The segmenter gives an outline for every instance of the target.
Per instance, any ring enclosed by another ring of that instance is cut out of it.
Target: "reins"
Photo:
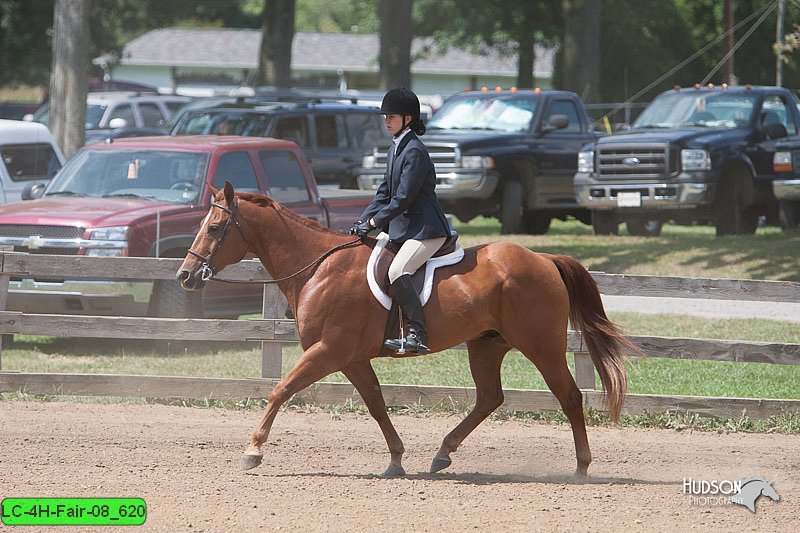
[[[361,241],[360,237],[353,240],[336,246],[325,252],[319,257],[309,264],[290,275],[276,279],[256,281],[222,279],[220,279],[214,277],[208,278],[212,281],[215,281],[223,283],[238,284],[270,284],[285,281],[297,276],[307,270],[319,263],[335,252],[353,245]]]
[[[351,241],[336,246],[328,250],[319,257],[307,265],[292,274],[276,279],[258,281],[219,279],[214,277],[214,272],[210,265],[211,261],[220,248],[232,224],[236,226],[245,241],[249,246],[249,241],[244,232],[236,217],[238,210],[238,202],[235,197],[230,209],[216,202],[212,202],[211,207],[220,209],[228,214],[228,219],[219,237],[215,238],[216,246],[206,257],[189,248],[188,253],[203,261],[199,272],[200,276],[203,281],[214,281],[223,283],[238,284],[270,284],[285,281],[295,277],[307,270],[320,263],[329,256],[335,252],[353,245],[361,241],[360,236]]]

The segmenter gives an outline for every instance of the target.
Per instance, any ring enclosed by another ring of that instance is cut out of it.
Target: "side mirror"
[[[780,123],[771,123],[763,128],[762,133],[764,139],[774,139],[786,137],[788,134],[786,127]]]
[[[128,124],[126,120],[121,118],[115,118],[109,121],[109,128],[112,129],[124,128],[128,126]]]
[[[550,117],[546,126],[544,126],[543,131],[550,131],[560,129],[566,129],[569,125],[569,120],[566,115],[560,114],[555,114]]]
[[[21,195],[22,200],[30,200],[40,198],[43,196],[46,186],[40,183],[28,183],[23,189]]]

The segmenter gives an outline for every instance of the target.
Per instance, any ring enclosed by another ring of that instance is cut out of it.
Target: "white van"
[[[22,192],[27,186],[46,185],[66,161],[63,154],[46,126],[37,123],[9,120],[0,120],[0,203],[16,202],[22,200]]]

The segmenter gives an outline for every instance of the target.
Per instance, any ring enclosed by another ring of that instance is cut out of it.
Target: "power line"
[[[748,30],[743,36],[725,55],[722,59],[707,75],[700,83],[701,85],[705,85],[708,81],[722,66],[728,59],[750,36],[772,12],[776,7],[776,2],[772,2],[771,4],[767,4],[768,8],[752,26]]]

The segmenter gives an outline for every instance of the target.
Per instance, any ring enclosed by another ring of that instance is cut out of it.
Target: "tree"
[[[256,85],[273,85],[281,87],[288,87],[291,83],[291,48],[295,30],[295,0],[264,0],[264,5],[262,17],[262,39],[260,48],[258,72],[256,78]]]
[[[85,130],[86,102],[88,87],[88,78],[89,10],[90,0],[56,0],[54,11],[53,50],[53,62],[50,89],[50,112],[49,125],[51,132],[67,158],[71,157],[84,143]]]
[[[441,49],[453,46],[469,49],[480,54],[490,48],[501,53],[518,56],[518,68],[517,85],[521,87],[531,87],[535,85],[534,68],[536,44],[554,45],[562,32],[562,13],[560,3],[556,4],[543,0],[510,1],[506,0],[485,0],[479,3],[472,0],[426,0],[420,11],[419,35],[432,35]]]
[[[380,43],[379,58],[380,73],[379,82],[380,89],[385,90],[399,86],[410,87],[411,76],[410,71],[411,61],[412,23],[412,0],[379,0],[378,9],[378,16],[380,23],[379,39]]]
[[[580,94],[584,102],[593,102],[598,100],[600,93],[600,27],[602,7],[602,0],[564,0],[563,4],[565,27],[562,45],[562,80],[561,87],[566,90],[570,90]]]

